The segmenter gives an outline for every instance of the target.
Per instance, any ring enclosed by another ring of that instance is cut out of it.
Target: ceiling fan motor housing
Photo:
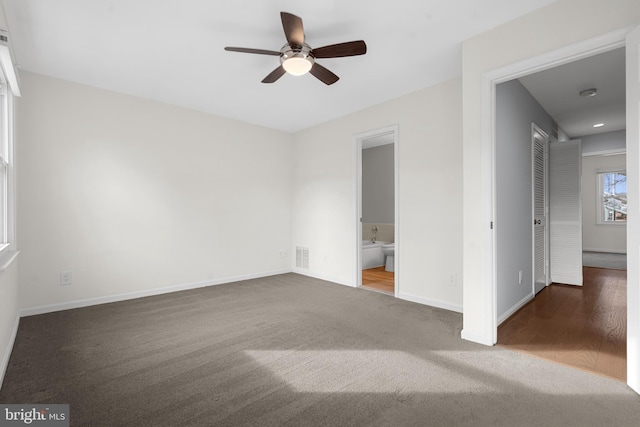
[[[313,56],[311,47],[305,43],[300,47],[296,46],[293,47],[287,43],[280,50],[281,54],[280,59],[281,64],[290,74],[299,75],[306,74],[315,62],[315,57]]]

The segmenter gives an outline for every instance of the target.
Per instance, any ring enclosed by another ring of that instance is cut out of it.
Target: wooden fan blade
[[[273,83],[276,81],[286,73],[285,69],[281,66],[280,66],[274,70],[262,80],[262,83]]]
[[[287,41],[291,47],[295,47],[293,46],[302,47],[303,46],[305,38],[302,19],[295,15],[285,12],[281,12],[281,18],[284,31]]]
[[[258,54],[265,55],[280,56],[281,52],[277,51],[258,49],[238,47],[224,47],[225,51],[239,52],[244,53]]]
[[[365,43],[362,39],[357,41],[354,41],[330,45],[311,50],[312,54],[315,58],[327,58],[344,57],[362,55],[368,51]]]
[[[339,80],[339,77],[332,72],[326,68],[315,62],[309,72],[314,76],[320,80],[327,85],[330,85],[334,83]]]

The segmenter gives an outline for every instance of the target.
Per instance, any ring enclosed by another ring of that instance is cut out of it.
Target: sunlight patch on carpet
[[[586,372],[545,362],[543,367],[537,361],[528,358],[514,359],[506,353],[491,352],[431,351],[420,357],[402,351],[382,350],[244,350],[245,353],[281,381],[298,392],[321,393],[393,393],[397,394],[420,393],[454,394],[495,393],[507,393],[511,390],[526,388],[532,393],[551,395],[614,395],[627,393],[623,382],[604,392],[594,381],[594,387],[586,386],[577,391],[572,382],[567,383],[567,378],[584,383]],[[538,375],[541,369],[545,369],[545,375]],[[553,370],[563,370],[557,375],[553,374]]]
[[[440,365],[401,351],[373,350],[328,350],[280,351],[246,350],[246,354],[266,368],[275,376],[299,392],[328,393],[427,393],[431,392],[444,393],[453,393],[498,391],[482,381],[476,381]]]

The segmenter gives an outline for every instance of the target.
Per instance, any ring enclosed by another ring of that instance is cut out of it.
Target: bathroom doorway
[[[356,179],[357,195],[357,233],[358,257],[357,286],[364,289],[383,293],[397,297],[399,293],[398,220],[398,155],[397,126],[388,127],[356,135],[357,167]]]

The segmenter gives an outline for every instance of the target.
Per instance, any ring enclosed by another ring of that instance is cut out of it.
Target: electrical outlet
[[[70,272],[61,272],[60,275],[60,285],[64,286],[65,285],[71,285],[72,283],[72,273]]]
[[[521,285],[523,281],[523,272],[521,269],[518,274],[518,283]]]
[[[452,288],[453,287],[457,286],[457,275],[453,274],[454,275],[450,275],[449,284]]]

